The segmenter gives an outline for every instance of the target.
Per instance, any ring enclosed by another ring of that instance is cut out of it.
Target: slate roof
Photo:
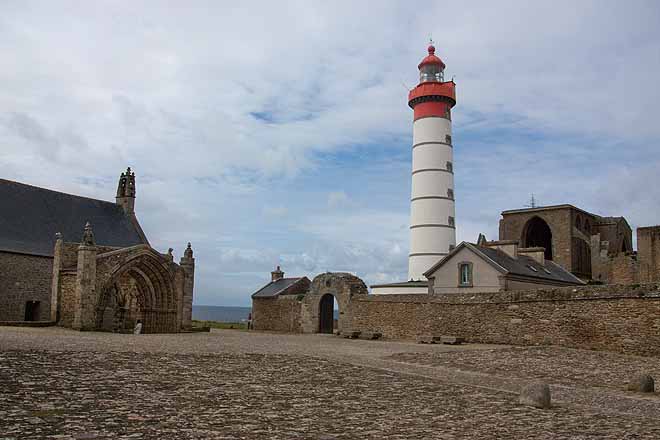
[[[277,296],[290,287],[294,285],[306,277],[300,277],[298,278],[281,278],[276,281],[272,282],[272,281],[251,295],[252,298],[264,298],[275,297]]]
[[[518,276],[574,285],[586,284],[584,282],[562,267],[547,259],[544,266],[531,257],[526,255],[518,255],[517,259],[510,256],[501,250],[473,244],[471,243],[463,242],[448,255],[425,272],[425,276],[429,276],[453,257],[458,252],[465,247],[470,249],[498,270],[508,275]]]
[[[562,267],[549,260],[545,260],[545,266],[541,265],[534,259],[526,255],[519,255],[515,259],[499,249],[477,246],[470,244],[498,265],[506,270],[509,274],[523,276],[530,278],[541,279],[576,284],[583,284],[585,283]]]
[[[86,221],[90,222],[93,229],[95,240],[98,245],[126,247],[144,243],[136,227],[120,206],[113,203],[59,192],[7,180],[0,179],[0,250],[35,255],[52,256],[56,232],[62,233],[64,240],[71,242],[80,242]]]

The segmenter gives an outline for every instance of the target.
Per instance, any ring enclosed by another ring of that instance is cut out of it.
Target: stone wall
[[[640,281],[645,282],[656,282],[660,281],[660,226],[645,227],[638,228],[637,231],[638,258],[640,262]]]
[[[302,297],[298,295],[283,295],[273,298],[254,298],[252,302],[252,309],[253,329],[260,330],[296,333],[300,332],[301,324],[300,320],[301,314],[301,303]]]
[[[351,327],[356,330],[381,332],[385,337],[411,339],[421,335],[452,335],[461,336],[472,342],[524,345],[549,344],[570,347],[616,351],[644,355],[660,356],[660,285],[656,284],[594,286],[511,292],[458,294],[442,296],[408,295],[365,296],[354,298],[351,304]]]
[[[529,246],[524,241],[523,236],[527,223],[535,217],[539,217],[546,222],[552,233],[552,249],[553,261],[569,271],[571,271],[573,266],[572,253],[572,240],[574,229],[574,218],[573,209],[566,207],[561,208],[525,212],[503,212],[499,227],[499,240],[520,240],[520,245],[524,247]]]
[[[39,320],[46,321],[50,319],[51,283],[53,258],[49,257],[27,255],[4,252],[0,252],[0,321],[21,321],[25,319],[25,307],[26,301],[39,301]]]

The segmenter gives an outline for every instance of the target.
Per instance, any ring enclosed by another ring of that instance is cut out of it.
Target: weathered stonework
[[[50,321],[50,290],[53,260],[49,257],[11,253],[0,251],[0,267],[3,271],[0,275],[0,321],[24,321],[26,301],[39,301],[39,311],[37,320]]]
[[[439,296],[410,295],[364,296],[351,301],[351,327],[362,331],[381,332],[385,337],[411,339],[421,335],[453,335],[463,337],[472,342],[523,345],[549,344],[570,347],[604,350],[643,355],[660,356],[660,285],[653,283],[640,285],[612,285],[511,292],[458,294]]]
[[[361,279],[351,274],[345,273],[324,273],[315,277],[308,291],[276,296],[272,298],[253,298],[252,309],[255,330],[262,330],[301,333],[315,333],[320,332],[321,316],[322,310],[321,301],[327,295],[332,295],[339,305],[339,318],[336,326],[339,331],[349,327],[352,321],[351,314],[351,301],[358,297],[368,295],[368,289]]]

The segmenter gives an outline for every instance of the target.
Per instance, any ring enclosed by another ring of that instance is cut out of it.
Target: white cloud
[[[172,246],[180,253],[187,240],[193,242],[198,262],[197,296],[201,303],[247,304],[248,294],[266,281],[274,264],[283,263],[286,273],[311,275],[324,270],[351,270],[373,283],[405,278],[408,234],[409,173],[411,121],[404,84],[414,86],[425,40],[431,32],[450,76],[455,75],[459,99],[454,115],[458,239],[474,240],[480,231],[495,239],[500,210],[521,206],[533,191],[543,203],[569,202],[606,215],[625,215],[633,225],[658,223],[657,192],[650,183],[660,163],[660,126],[654,121],[660,94],[656,81],[660,68],[660,45],[657,2],[522,2],[430,3],[414,8],[405,2],[380,2],[377,9],[369,2],[293,2],[234,4],[198,1],[164,6],[159,2],[47,3],[8,2],[0,6],[0,159],[3,177],[112,201],[117,174],[130,164],[138,174],[138,214],[153,244],[162,249]]]

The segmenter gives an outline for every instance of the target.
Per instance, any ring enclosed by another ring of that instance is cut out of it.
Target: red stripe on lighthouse
[[[414,120],[416,120],[425,117],[435,116],[448,118],[448,112],[449,104],[446,102],[431,101],[417,104],[414,108]]]

